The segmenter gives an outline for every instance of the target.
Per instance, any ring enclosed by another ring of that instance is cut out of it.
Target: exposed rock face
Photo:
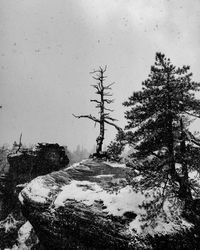
[[[9,172],[9,177],[15,185],[24,183],[28,182],[37,176],[46,174],[63,168],[69,163],[69,159],[65,154],[65,149],[57,144],[39,143],[35,150],[23,150],[16,154],[12,154],[8,156],[8,161],[10,165]]]
[[[22,216],[21,209],[18,199],[18,195],[21,190],[26,184],[28,182],[39,175],[43,175],[51,172],[57,170],[64,168],[69,162],[68,158],[65,153],[65,149],[57,144],[40,144],[33,150],[22,150],[16,154],[12,154],[8,155],[8,159],[9,165],[7,172],[0,173],[0,240],[0,249],[12,246],[15,241],[17,237],[19,227],[25,223],[26,219]]]
[[[8,214],[12,211],[15,206],[17,202],[17,194],[20,190],[20,186],[17,187],[18,184],[23,184],[28,182],[40,175],[43,175],[51,172],[57,170],[64,168],[69,162],[69,160],[65,153],[64,147],[62,147],[57,144],[48,144],[38,144],[35,150],[22,150],[16,154],[12,154],[8,155],[9,168],[7,173],[0,174],[0,220],[6,218]]]
[[[130,222],[134,220],[137,215],[133,210],[132,204],[135,201],[127,200],[131,188],[126,186],[125,175],[129,170],[125,168],[115,167],[102,162],[95,162],[92,160],[86,160],[79,164],[75,164],[70,168],[43,176],[38,177],[28,184],[21,192],[19,197],[22,204],[23,213],[33,226],[40,241],[45,249],[133,249],[134,242],[132,242],[132,233],[129,228]],[[117,190],[120,186],[121,190]]]

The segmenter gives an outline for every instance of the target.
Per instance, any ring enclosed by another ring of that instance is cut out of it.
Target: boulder
[[[125,177],[129,169],[119,164],[117,166],[100,161],[89,160],[85,160],[66,169],[43,176],[38,177],[29,183],[21,192],[19,196],[22,206],[22,210],[24,215],[31,223],[44,249],[132,249],[135,243],[133,238],[134,232],[130,228],[130,223],[135,219],[137,215],[134,211],[134,201],[131,197],[131,189],[126,182]]]

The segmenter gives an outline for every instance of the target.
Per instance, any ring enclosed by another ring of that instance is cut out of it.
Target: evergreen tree
[[[121,155],[125,145],[126,144],[125,133],[123,130],[119,130],[115,137],[115,140],[110,142],[110,143],[107,148],[107,150],[108,158],[113,161],[120,162],[122,158]]]
[[[155,63],[151,68],[149,76],[142,84],[142,90],[133,93],[123,105],[129,108],[124,114],[128,122],[126,129],[133,131],[129,133],[129,142],[135,145],[136,153],[133,154],[134,176],[139,175],[143,178],[131,179],[132,183],[135,190],[142,190],[153,189],[155,200],[150,204],[145,204],[146,208],[152,209],[152,205],[156,209],[161,209],[166,198],[177,198],[185,203],[185,207],[192,203],[193,197],[193,191],[198,192],[199,188],[196,182],[189,178],[189,172],[195,169],[198,170],[200,155],[199,150],[194,144],[198,145],[198,141],[194,135],[189,130],[189,126],[195,117],[200,117],[200,102],[196,97],[195,93],[200,90],[200,84],[192,81],[192,73],[189,72],[190,66],[176,67],[166,58],[164,54],[156,53]]]

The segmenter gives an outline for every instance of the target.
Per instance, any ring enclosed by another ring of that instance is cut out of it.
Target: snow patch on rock
[[[27,189],[28,193],[30,199],[36,202],[43,203],[45,203],[48,198],[50,194],[50,190],[47,185],[44,184],[44,180],[41,175],[29,183],[27,187],[24,189]],[[19,198],[20,201],[23,205],[23,198],[21,194],[20,193]]]
[[[126,186],[116,193],[117,192],[109,192],[105,190],[99,185],[97,183],[93,183],[88,181],[77,181],[73,180],[69,185],[64,186],[54,202],[55,207],[63,206],[65,205],[65,201],[70,200],[75,200],[83,203],[89,206],[93,204],[97,201],[101,200],[107,208],[104,211],[115,216],[122,216],[126,211],[130,211],[139,212],[138,204],[140,204],[144,198],[144,196],[138,193],[138,194],[134,193],[130,186]]]
[[[101,178],[112,178],[113,176],[113,174],[103,174],[105,175],[101,174],[103,175],[98,175],[94,177],[98,179]]]
[[[109,165],[110,166],[114,168],[127,168],[127,166],[123,163],[119,163],[115,162],[117,163],[113,162],[104,162],[104,163]]]
[[[25,242],[28,238],[30,235],[31,231],[33,228],[29,221],[28,221],[19,229],[18,236],[19,234],[18,240],[20,240],[20,242]]]
[[[18,232],[17,244],[13,245],[11,249],[8,250],[31,250],[33,244],[37,244],[38,242],[38,240],[35,235],[35,242],[31,242],[31,235],[33,228],[31,224],[30,224],[28,220],[24,225],[21,226]]]

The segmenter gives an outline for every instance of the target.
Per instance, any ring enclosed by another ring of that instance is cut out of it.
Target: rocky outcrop
[[[0,240],[0,250],[13,245],[16,240],[18,234],[18,230],[26,221],[21,212],[20,204],[18,200],[18,196],[19,192],[23,189],[26,184],[36,177],[40,175],[44,175],[56,170],[63,169],[69,163],[69,159],[65,153],[65,149],[57,144],[38,144],[36,148],[32,150],[26,150],[24,149],[17,153],[8,155],[8,159],[9,165],[7,171],[0,173]]]
[[[17,201],[17,195],[23,185],[21,185],[29,182],[37,176],[46,174],[59,169],[65,168],[70,161],[65,153],[64,147],[62,147],[57,144],[46,144],[48,143],[41,144],[40,142],[34,150],[22,150],[17,153],[9,154],[7,158],[8,158],[9,167],[7,173],[0,173],[0,220],[5,219],[10,212],[11,212],[16,205]]]
[[[131,189],[126,187],[125,175],[128,169],[120,167],[114,167],[102,162],[95,162],[92,160],[86,160],[79,164],[75,164],[69,168],[58,172],[54,172],[45,176],[38,177],[28,184],[26,188],[22,190],[19,197],[22,204],[23,213],[33,226],[41,243],[45,249],[131,249],[131,233],[129,229],[129,224],[137,215],[130,209],[132,201],[124,200],[124,196],[127,196]]]
[[[126,175],[129,173],[130,169],[121,164],[114,164],[90,159],[74,165],[66,169],[43,176],[38,177],[29,183],[21,192],[19,196],[24,216],[30,221],[39,239],[42,249],[151,249],[154,243],[155,249],[160,249],[160,243],[155,243],[152,237],[144,237],[146,229],[141,232],[141,215],[143,211],[137,206],[146,198],[140,193],[134,193],[132,189],[126,182]],[[154,232],[163,235],[169,233],[173,236],[171,242],[176,245],[176,238],[173,238],[179,231],[187,230],[191,226],[186,222],[176,223],[169,219],[165,218],[165,222],[159,218],[157,225],[154,229]],[[167,242],[169,238],[164,236],[160,242],[163,244]],[[167,249],[177,249],[172,247]],[[183,242],[181,237],[180,242]]]
[[[8,155],[8,161],[10,166],[8,176],[12,181],[15,185],[24,183],[28,182],[37,176],[47,174],[53,171],[59,170],[67,166],[69,159],[65,153],[65,149],[57,144],[39,143],[34,150],[22,150],[16,154],[12,154]]]

